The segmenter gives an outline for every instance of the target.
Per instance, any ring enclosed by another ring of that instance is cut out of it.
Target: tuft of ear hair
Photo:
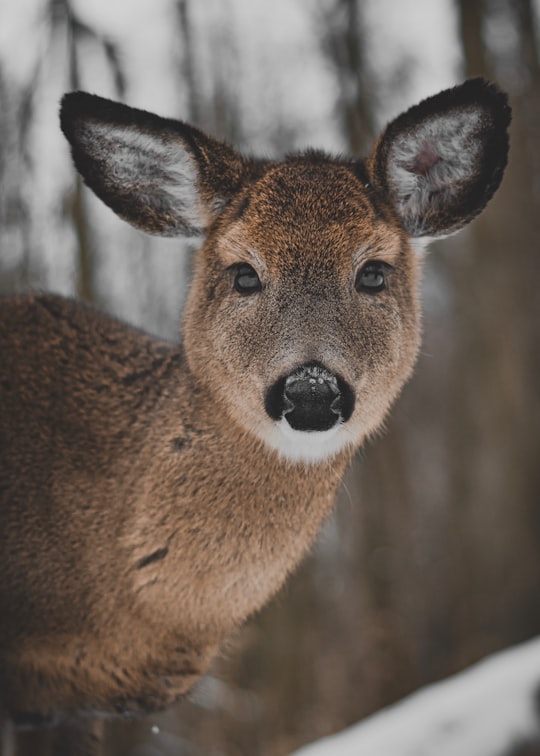
[[[467,224],[483,209],[500,184],[507,161],[508,149],[508,128],[512,114],[505,94],[494,85],[480,78],[476,78],[424,100],[396,118],[384,130],[367,162],[368,174],[373,185],[389,199],[409,236],[426,239],[449,235]]]
[[[202,234],[241,183],[248,163],[234,149],[185,123],[165,118],[84,92],[75,92],[63,96],[60,114],[61,128],[71,145],[74,163],[89,187],[122,218],[144,231],[165,236],[194,236]]]

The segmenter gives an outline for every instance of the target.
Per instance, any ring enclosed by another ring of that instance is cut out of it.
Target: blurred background
[[[384,434],[358,455],[343,484],[338,507],[306,562],[272,604],[236,635],[188,703],[143,721],[110,725],[109,754],[133,756],[281,756],[306,742],[342,728],[424,684],[463,668],[484,655],[540,633],[540,253],[540,75],[539,2],[524,0],[214,0],[0,0],[0,294],[41,288],[94,301],[106,310],[161,336],[176,338],[194,250],[178,242],[145,237],[121,222],[82,187],[71,167],[67,146],[59,131],[57,113],[62,92],[80,88],[193,123],[247,151],[273,156],[312,145],[334,152],[365,154],[385,122],[419,99],[473,75],[487,76],[509,92],[514,112],[509,167],[501,189],[480,219],[457,237],[435,244],[427,260],[423,285],[425,336],[418,368],[394,410]]]

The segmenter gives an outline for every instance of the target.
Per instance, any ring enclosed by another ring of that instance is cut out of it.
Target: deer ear
[[[380,137],[367,164],[369,176],[374,186],[385,194],[399,215],[406,231],[413,237],[437,237],[453,233],[473,219],[485,206],[500,184],[507,161],[508,145],[508,128],[511,116],[506,96],[495,86],[481,79],[471,79],[461,85],[424,100],[391,122]]]
[[[165,236],[193,236],[203,233],[241,184],[246,164],[243,158],[230,147],[207,136],[197,129],[181,122],[167,119],[86,93],[76,92],[64,96],[61,107],[61,127],[71,146],[74,163],[89,187],[122,218],[144,231]]]

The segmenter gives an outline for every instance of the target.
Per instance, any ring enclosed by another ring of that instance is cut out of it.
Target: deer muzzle
[[[301,366],[293,372],[278,379],[267,391],[265,399],[265,408],[270,417],[277,421],[284,418],[294,430],[310,432],[325,431],[330,429],[340,422],[346,422],[352,414],[355,401],[353,390],[342,377],[333,373],[319,363],[310,363]]]

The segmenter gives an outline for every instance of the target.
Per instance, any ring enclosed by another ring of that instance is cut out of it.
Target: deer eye
[[[242,294],[251,294],[260,291],[262,287],[259,277],[253,267],[245,263],[241,263],[233,266],[234,276],[234,287],[236,291]]]
[[[358,292],[363,291],[370,293],[377,293],[384,289],[386,285],[386,274],[389,267],[386,263],[379,261],[369,261],[360,269],[356,276],[355,287]]]

